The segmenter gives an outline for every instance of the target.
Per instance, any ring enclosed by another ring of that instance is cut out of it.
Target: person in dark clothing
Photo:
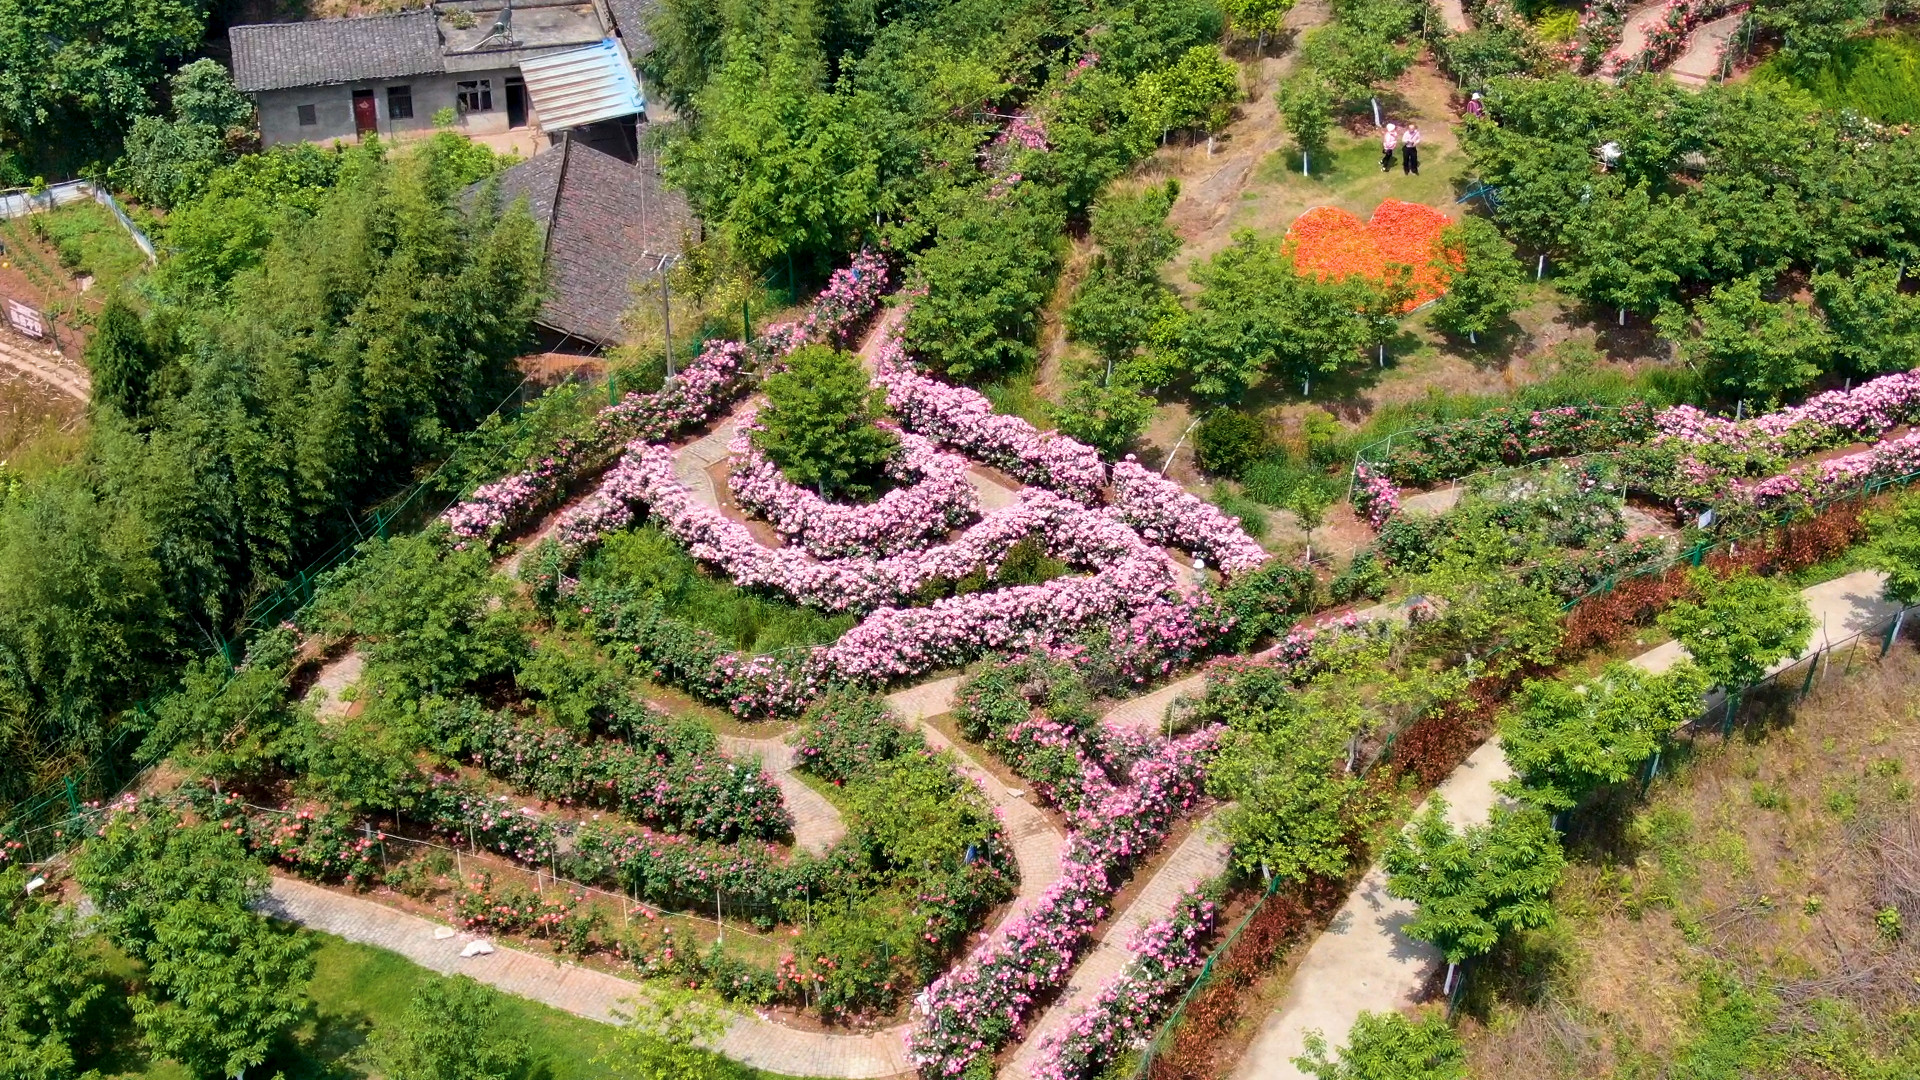
[[[1417,176],[1419,172],[1419,147],[1421,140],[1421,134],[1416,124],[1409,123],[1401,136],[1402,163],[1404,175]]]

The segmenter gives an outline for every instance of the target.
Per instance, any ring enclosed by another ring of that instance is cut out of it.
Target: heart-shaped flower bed
[[[1387,199],[1365,223],[1347,211],[1333,207],[1316,207],[1300,215],[1290,227],[1285,240],[1297,270],[1321,278],[1343,280],[1356,274],[1371,281],[1383,281],[1391,264],[1411,267],[1414,298],[1405,306],[1408,311],[1445,293],[1448,275],[1432,265],[1439,235],[1452,221],[1444,214],[1429,206]]]

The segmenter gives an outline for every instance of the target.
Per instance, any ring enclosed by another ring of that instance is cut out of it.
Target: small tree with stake
[[[1301,153],[1303,175],[1310,175],[1311,158],[1326,155],[1333,118],[1334,96],[1325,79],[1310,73],[1295,77],[1277,90],[1277,106],[1295,146]]]
[[[1448,333],[1466,336],[1476,345],[1478,332],[1485,332],[1508,317],[1515,308],[1524,277],[1513,246],[1489,220],[1470,216],[1443,230],[1435,258],[1449,278],[1447,291],[1437,304],[1432,317],[1435,324]]]
[[[1806,601],[1790,588],[1743,570],[1721,580],[1705,567],[1691,573],[1689,581],[1702,599],[1677,603],[1659,618],[1660,625],[1674,635],[1710,680],[1731,695],[1759,681],[1773,663],[1798,654],[1808,643],[1814,626]]]
[[[1591,790],[1630,779],[1638,765],[1657,751],[1663,740],[1696,715],[1708,680],[1697,666],[1684,662],[1657,676],[1623,663],[1610,666],[1598,679],[1578,684],[1562,680],[1528,682],[1518,696],[1517,707],[1501,727],[1502,748],[1516,778],[1496,784],[1497,790],[1555,814],[1576,808]]]
[[[1383,857],[1391,895],[1416,902],[1417,914],[1403,929],[1409,937],[1434,944],[1448,960],[1447,990],[1452,991],[1458,966],[1468,958],[1490,952],[1505,932],[1546,927],[1554,918],[1549,896],[1559,882],[1566,863],[1558,836],[1542,811],[1496,807],[1489,823],[1456,830],[1446,819],[1446,802],[1436,794],[1406,830],[1398,835]]]

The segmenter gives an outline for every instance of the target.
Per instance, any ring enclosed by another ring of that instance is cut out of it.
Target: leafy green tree
[[[1210,411],[1195,430],[1196,456],[1202,468],[1211,475],[1237,479],[1243,471],[1266,451],[1268,443],[1265,427],[1257,418],[1239,410],[1222,408]]]
[[[357,167],[372,157],[377,148],[366,146],[338,150],[304,143],[272,147],[257,154],[248,154],[210,174],[203,193],[172,210],[159,234],[169,253],[154,277],[168,296],[210,300],[223,297],[233,277],[257,264],[275,237],[289,234],[317,211],[341,173],[343,162],[351,159]]]
[[[113,815],[99,834],[87,840],[74,864],[75,876],[101,910],[108,934],[126,950],[144,959],[156,956],[157,925],[175,908],[188,903],[241,911],[265,893],[269,879],[265,868],[247,852],[239,837],[213,823],[184,824],[177,814],[143,809]]]
[[[1697,273],[1707,239],[1700,224],[1684,203],[1665,195],[1654,196],[1646,183],[1622,188],[1614,176],[1591,182],[1588,196],[1568,218],[1563,239],[1567,253],[1567,289],[1591,303],[1625,312],[1650,312],[1673,299],[1681,283]]]
[[[1920,297],[1901,291],[1902,272],[1898,266],[1879,260],[1863,260],[1844,275],[1830,270],[1812,276],[1814,301],[1829,331],[1833,352],[1843,361],[1835,367],[1861,375],[1920,368]]]
[[[179,1062],[196,1078],[244,1077],[247,1069],[265,1061],[274,1042],[306,1017],[311,1008],[304,989],[314,970],[310,943],[289,928],[273,926],[263,917],[235,905],[187,899],[170,906],[153,926],[154,940],[148,950],[148,990],[133,998],[134,1018],[152,1049]]]
[[[172,115],[179,121],[210,126],[222,132],[250,127],[254,117],[254,107],[251,101],[238,90],[226,68],[213,59],[201,59],[182,65],[170,79]]]
[[[122,297],[110,297],[96,318],[94,334],[87,341],[84,358],[92,380],[94,403],[113,407],[129,418],[138,418],[146,414],[156,376],[168,357],[154,347],[142,318]]]
[[[1295,1059],[1295,1065],[1318,1080],[1469,1080],[1464,1046],[1442,1015],[1429,1012],[1416,1022],[1396,1012],[1362,1012],[1350,1031],[1346,1047],[1329,1057],[1329,1046],[1320,1031],[1310,1031],[1305,1040],[1306,1054]]]
[[[664,987],[649,987],[646,997],[634,1001],[632,1014],[618,1014],[624,1025],[618,1029],[618,1050],[594,1061],[620,1080],[732,1080],[738,1071],[728,1062],[698,1045],[712,1040],[725,1030],[728,1021],[719,1009],[693,991]]]
[[[1146,429],[1155,408],[1155,400],[1124,380],[1105,382],[1096,369],[1086,368],[1070,374],[1059,404],[1050,409],[1053,419],[1059,430],[1070,437],[1096,447],[1110,458],[1115,457]]]
[[[1147,74],[1138,81],[1136,89],[1145,113],[1153,117],[1161,129],[1163,142],[1168,131],[1193,126],[1201,127],[1210,136],[1225,123],[1239,94],[1238,68],[1221,54],[1217,45],[1196,45],[1188,50],[1172,65]]]
[[[874,492],[884,465],[898,452],[898,438],[875,423],[884,412],[884,392],[873,385],[854,357],[827,346],[809,346],[790,354],[784,370],[764,380],[767,405],[757,414],[761,428],[752,435],[755,443],[794,483],[813,488],[823,496],[846,494],[861,496]]]
[[[1802,71],[1813,72],[1827,64],[1846,40],[1866,28],[1885,8],[1884,0],[1763,0],[1754,7],[1755,18],[1761,27],[1779,36],[1782,56],[1788,64]]]
[[[940,221],[933,245],[912,257],[908,289],[923,291],[909,313],[904,335],[907,346],[940,371],[962,380],[981,380],[1030,364],[1037,355],[1033,342],[1038,323],[1038,309],[1052,289],[1063,217],[1043,196],[1028,197],[1020,187],[997,201],[969,194]]]
[[[1160,279],[1159,270],[1178,250],[1179,240],[1165,221],[1178,192],[1177,182],[1172,182],[1135,194],[1115,194],[1104,197],[1092,207],[1090,234],[1100,250],[1085,282],[1064,315],[1070,337],[1093,345],[1107,361],[1108,374],[1103,383],[1110,383],[1113,364],[1131,354],[1145,340],[1154,323],[1179,309],[1172,290]]]
[[[1554,920],[1550,896],[1566,867],[1560,841],[1544,812],[1495,806],[1489,823],[1457,830],[1447,821],[1445,800],[1435,794],[1404,832],[1397,835],[1382,857],[1391,895],[1416,902],[1417,915],[1402,928],[1406,936],[1436,945],[1452,966],[1491,950],[1506,932],[1546,927]]]
[[[430,978],[416,987],[403,1014],[376,1029],[369,1043],[371,1061],[379,1074],[398,1080],[505,1080],[516,1075],[527,1057],[516,1037],[502,1030],[498,993],[466,976]]]
[[[1832,345],[1826,328],[1802,305],[1789,299],[1771,303],[1763,298],[1758,280],[1750,277],[1714,287],[1708,297],[1694,302],[1691,321],[1676,307],[1664,312],[1657,323],[1662,333],[1675,341],[1682,356],[1699,367],[1709,387],[1727,397],[1750,398],[1769,404],[1817,379]]]
[[[1214,795],[1234,802],[1222,822],[1238,865],[1247,870],[1265,870],[1287,881],[1304,881],[1316,875],[1336,879],[1346,872],[1357,838],[1379,817],[1380,807],[1367,797],[1364,780],[1346,770],[1347,742],[1361,723],[1357,701],[1327,688],[1304,694],[1271,668],[1253,667],[1226,683],[1210,684],[1199,714],[1229,723],[1207,781]]]
[[[1698,714],[1707,685],[1705,676],[1694,664],[1681,663],[1657,676],[1626,664],[1611,665],[1599,678],[1577,684],[1561,680],[1527,682],[1501,728],[1502,747],[1516,778],[1495,785],[1503,792],[1552,813],[1575,809],[1589,792],[1606,785],[1624,782],[1660,747],[1665,739]]]
[[[287,680],[294,662],[295,642],[289,631],[277,630],[261,633],[249,645],[243,665],[230,671],[223,657],[213,656],[187,664],[179,692],[162,697],[154,707],[138,752],[142,761],[157,762],[167,757],[216,777],[245,780],[262,778],[269,772],[296,759],[302,747],[300,726],[287,695]]]
[[[1294,0],[1226,0],[1222,5],[1226,11],[1230,33],[1238,39],[1256,38],[1260,49],[1264,49],[1267,37],[1278,32],[1284,23],[1286,14],[1294,6]]]
[[[1437,259],[1449,276],[1447,291],[1432,313],[1435,324],[1451,334],[1465,334],[1477,343],[1477,333],[1485,332],[1507,318],[1516,307],[1524,276],[1513,245],[1502,236],[1497,227],[1484,218],[1470,216],[1442,231]]]
[[[104,991],[105,971],[101,956],[83,937],[75,914],[50,893],[26,894],[26,874],[16,867],[0,871],[0,1075],[21,1080],[67,1080],[76,1075],[75,1044],[86,1036],[89,1009]]]
[[[337,639],[357,637],[369,663],[378,667],[400,697],[461,688],[483,677],[509,670],[524,649],[524,635],[517,618],[503,602],[508,586],[494,576],[487,551],[477,546],[457,551],[430,533],[367,541],[355,558],[320,579],[317,598],[307,618],[320,632]]]
[[[0,184],[19,184],[36,173],[70,173],[89,163],[102,164],[111,159],[122,132],[135,117],[151,111],[151,91],[163,81],[168,64],[200,47],[211,4],[206,0],[8,0],[0,5],[0,70],[8,74],[0,83]]]
[[[164,208],[183,201],[199,193],[214,170],[234,157],[229,143],[251,127],[254,109],[250,101],[236,89],[230,76],[219,62],[204,58],[183,66],[171,79],[172,119],[149,115],[136,118],[127,135],[123,159],[116,165],[115,175],[136,197]]]
[[[1920,499],[1903,497],[1890,514],[1873,522],[1872,554],[1875,566],[1886,574],[1885,596],[1907,606],[1920,602]]]
[[[1325,79],[1308,73],[1296,76],[1280,86],[1276,92],[1278,109],[1295,147],[1302,154],[1302,174],[1309,174],[1312,157],[1326,155],[1333,122],[1334,96]]]
[[[1214,401],[1235,401],[1262,372],[1300,381],[1308,389],[1313,375],[1337,371],[1359,360],[1359,351],[1375,339],[1379,329],[1369,308],[1375,292],[1365,281],[1322,282],[1297,274],[1274,242],[1245,232],[1236,235],[1234,244],[1192,272],[1203,289],[1180,337],[1179,349],[1197,392]]]
[[[1805,599],[1788,586],[1743,570],[1722,579],[1703,566],[1690,573],[1688,582],[1701,599],[1677,602],[1659,617],[1659,624],[1677,638],[1713,685],[1737,692],[1759,681],[1774,662],[1800,654],[1810,639],[1814,624]]]

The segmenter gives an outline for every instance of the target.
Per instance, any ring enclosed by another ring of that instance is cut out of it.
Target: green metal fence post
[[[1807,674],[1800,691],[1799,697],[1804,700],[1810,693],[1819,664],[1819,655],[1817,654],[1809,661]]]

